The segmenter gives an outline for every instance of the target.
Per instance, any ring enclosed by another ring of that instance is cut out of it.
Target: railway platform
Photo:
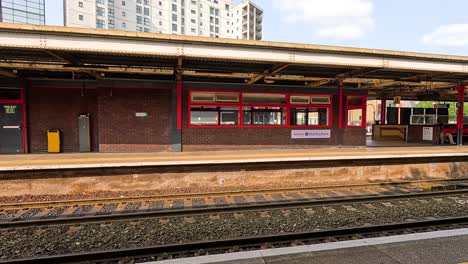
[[[16,171],[68,169],[103,168],[130,167],[163,166],[218,164],[283,162],[318,161],[345,161],[362,160],[426,158],[449,157],[463,157],[468,156],[468,146],[425,146],[423,147],[392,147],[370,148],[347,148],[325,147],[314,149],[282,149],[246,151],[192,152],[173,153],[165,152],[143,153],[72,153],[50,154],[0,155],[0,171]]]
[[[369,264],[440,264],[455,264],[468,263],[468,229],[458,229],[454,230],[441,231],[376,238],[328,243],[295,247],[274,249],[207,256],[157,262],[158,264],[263,264],[286,264],[303,263],[326,264],[350,264],[354,263]],[[156,262],[148,262],[152,264]]]
[[[459,179],[468,174],[468,147],[446,146],[428,146],[430,147],[331,148],[280,150],[207,152],[159,153],[99,153],[4,155],[0,156],[0,183],[3,187],[0,193],[0,197],[21,196],[49,197],[54,196],[81,195],[92,196],[102,193],[113,195],[138,195],[142,193],[165,195],[262,190],[308,188],[320,186],[339,186],[357,184],[379,184],[403,181],[441,179]]]

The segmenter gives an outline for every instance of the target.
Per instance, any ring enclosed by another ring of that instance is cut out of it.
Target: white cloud
[[[273,0],[274,7],[280,10],[283,14],[283,18],[286,22],[294,24],[302,23],[310,27],[313,33],[317,36],[341,40],[346,39],[356,39],[364,36],[373,29],[374,25],[373,14],[373,0]]]
[[[446,47],[461,47],[468,46],[468,24],[451,24],[449,25],[444,25],[439,27],[432,32],[424,35],[422,38],[422,42],[427,45],[433,46]]]

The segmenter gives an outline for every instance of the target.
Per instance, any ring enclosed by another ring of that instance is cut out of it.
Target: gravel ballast
[[[425,198],[359,203],[321,206],[313,206],[305,208],[289,208],[229,213],[221,213],[213,215],[200,215],[142,219],[110,222],[34,227],[29,227],[17,229],[0,229],[0,260],[95,251],[182,243],[195,241],[218,240],[243,237],[280,234],[290,232],[302,232],[361,226],[366,225],[376,225],[438,218],[464,216],[468,216],[468,196],[459,195],[451,197]]]

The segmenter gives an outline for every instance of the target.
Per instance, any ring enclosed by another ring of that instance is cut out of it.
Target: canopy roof
[[[218,82],[254,84],[297,85],[308,87],[312,91],[318,87],[336,87],[336,83],[341,82],[347,87],[355,89],[368,90],[370,94],[379,97],[384,94],[390,97],[397,93],[407,99],[415,99],[424,92],[437,90],[441,95],[441,100],[457,98],[453,87],[458,84],[468,84],[468,57],[384,50],[272,42],[213,38],[119,31],[0,23],[0,75],[9,78],[106,79],[131,79],[170,80],[180,73],[184,81]]]

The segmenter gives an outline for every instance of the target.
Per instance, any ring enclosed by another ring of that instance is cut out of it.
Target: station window
[[[311,96],[311,104],[331,104],[330,96]]]
[[[189,97],[189,126],[196,127],[234,127],[238,128],[245,127],[292,127],[303,126],[321,128],[329,128],[331,125],[331,115],[332,111],[331,96],[313,95],[293,95],[284,93],[234,92],[192,91]]]
[[[203,106],[192,106],[190,113],[190,124],[196,126],[233,126],[238,125],[239,119],[239,111],[237,107],[231,107]]]
[[[330,127],[331,123],[331,98],[327,95],[323,96],[313,95],[290,95],[290,102],[291,106],[290,111],[290,126],[310,126],[326,128],[324,127]]]
[[[291,96],[290,99],[290,103],[293,104],[310,104],[310,96]]]
[[[366,127],[365,126],[365,117],[366,97],[364,96],[347,96],[346,99],[346,103],[347,119],[346,123],[347,127],[362,128]]]
[[[237,93],[215,93],[195,92],[197,93],[192,93],[191,97],[191,101],[197,103],[205,103],[224,102],[239,102],[239,94]]]
[[[329,108],[325,107],[324,108],[310,107],[304,107],[302,108],[291,108],[291,112],[290,116],[291,120],[290,122],[292,126],[315,126],[328,127],[330,122],[329,121]]]
[[[321,104],[319,105],[325,104],[329,104],[331,103],[330,98],[330,96],[315,96],[297,95],[292,95],[290,98],[290,103],[293,104]]]
[[[286,102],[286,95],[282,94],[272,94],[252,93],[244,93],[243,96],[243,103],[246,104],[285,104]]]
[[[285,108],[279,107],[243,107],[243,124],[249,126],[280,126],[285,124]]]

